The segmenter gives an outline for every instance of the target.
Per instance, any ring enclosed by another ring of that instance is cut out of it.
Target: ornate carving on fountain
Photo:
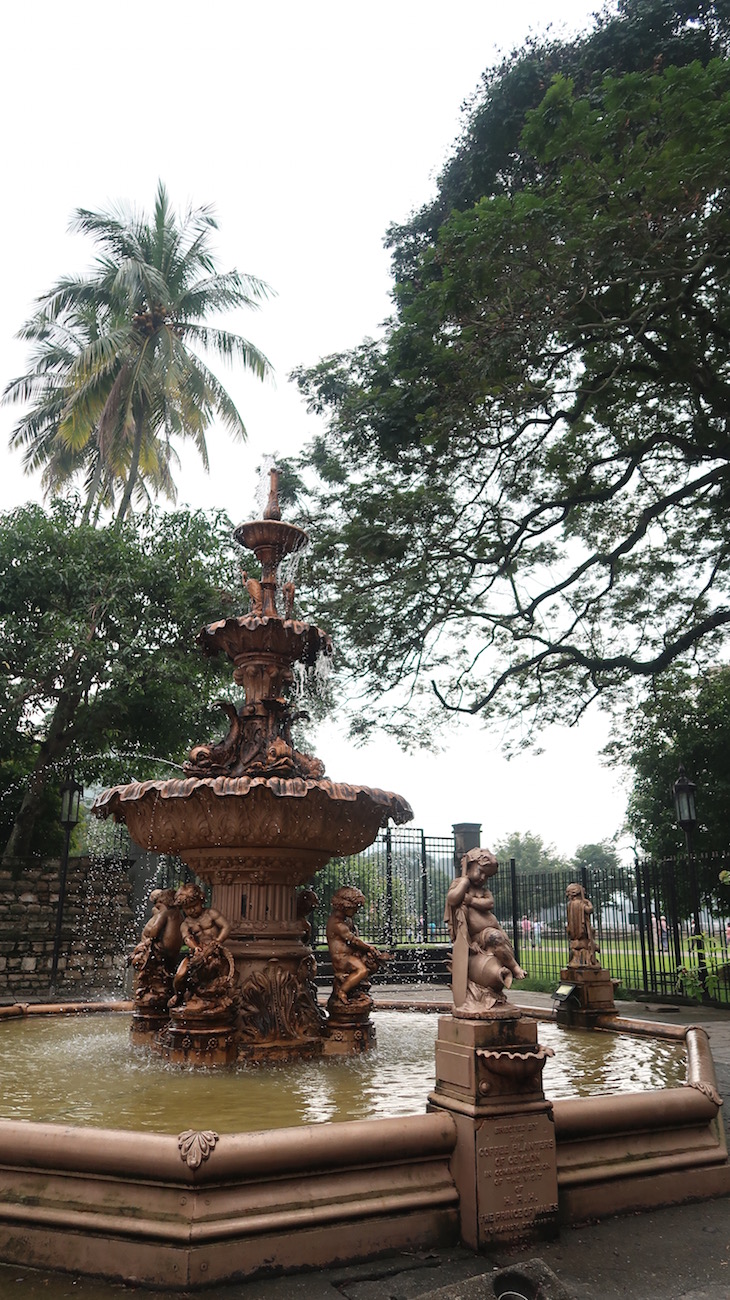
[[[332,910],[327,922],[326,935],[333,972],[333,989],[327,1007],[332,1026],[361,1025],[368,1020],[373,1004],[369,993],[371,976],[392,957],[360,937],[353,918],[366,901],[361,891],[353,886],[346,886],[337,890],[331,900]]]
[[[540,1091],[542,1087],[542,1074],[547,1060],[554,1055],[554,1050],[537,1043],[534,1048],[527,1047],[522,1050],[490,1049],[476,1049],[476,1056],[481,1065],[478,1088],[480,1097],[507,1095],[512,1096]]]
[[[413,813],[406,801],[391,792],[323,780],[270,778],[242,776],[143,782],[104,790],[94,804],[98,816],[112,815],[125,822],[136,842],[159,852],[179,853],[188,860],[191,853],[206,853],[219,861],[247,860],[250,846],[254,854],[273,846],[289,857],[315,852],[321,855],[317,868],[336,855],[346,856],[360,851],[373,841],[380,826],[386,824],[389,816],[397,823],[409,820]],[[298,805],[306,799],[306,814]]]
[[[515,978],[522,979],[526,975],[517,962],[510,940],[494,915],[494,898],[485,881],[496,873],[499,865],[495,856],[486,849],[475,848],[468,851],[461,859],[461,876],[452,882],[447,894],[445,920],[453,943],[452,980],[455,1015],[467,1018],[479,1018],[508,1008],[506,992]]]
[[[173,980],[182,944],[182,914],[175,902],[175,890],[155,889],[150,895],[153,912],[145,925],[139,942],[127,960],[135,973],[134,1008],[137,1019],[167,1017],[168,1002],[173,993]],[[143,1027],[139,1024],[135,1027],[140,1031]]]
[[[210,1157],[219,1139],[218,1133],[212,1130],[199,1131],[193,1130],[186,1130],[178,1135],[178,1146],[182,1160],[190,1169],[196,1169],[206,1160]]]
[[[243,1041],[258,1045],[280,1045],[280,1060],[287,1056],[292,1045],[297,1044],[297,1057],[302,1055],[301,1048],[307,1043],[311,1043],[311,1054],[318,1054],[321,1050],[321,1040],[326,1018],[318,1003],[314,981],[315,965],[313,956],[307,952],[294,973],[273,960],[263,969],[256,972],[242,985],[240,992],[241,1036]]]

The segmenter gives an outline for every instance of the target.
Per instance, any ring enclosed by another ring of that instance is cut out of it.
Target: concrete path
[[[201,1293],[208,1300],[494,1300],[500,1293],[500,1271],[538,1256],[559,1280],[556,1289],[540,1295],[582,1300],[730,1300],[730,1198],[640,1214],[632,1214],[576,1228],[562,1229],[559,1240],[516,1252],[501,1250],[478,1255],[459,1248],[392,1256],[384,1260],[263,1281],[226,1285]],[[138,1290],[0,1264],[0,1300],[118,1300],[142,1293]],[[698,1024],[708,1029],[721,1092],[729,1101],[723,1109],[726,1134],[730,1126],[730,1011],[630,1002],[616,1005],[622,1015],[673,1024]],[[377,1002],[450,1008],[450,990],[431,985],[386,987],[376,989]],[[549,1013],[552,1005],[549,995],[511,991],[512,1002],[542,1007]],[[153,1293],[171,1300],[173,1293]]]

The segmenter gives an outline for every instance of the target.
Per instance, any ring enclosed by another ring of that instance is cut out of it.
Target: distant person
[[[542,922],[538,919],[534,919],[532,926],[532,947],[539,949],[541,945]]]
[[[532,925],[530,919],[527,915],[523,915],[520,922],[520,926],[525,944],[530,940]]]
[[[663,913],[659,920],[659,931],[662,951],[668,952],[669,948],[669,944],[668,927],[666,917]]]

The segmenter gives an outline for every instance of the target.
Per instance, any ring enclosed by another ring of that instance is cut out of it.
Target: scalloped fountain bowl
[[[134,840],[152,851],[178,854],[205,877],[206,865],[223,855],[226,860],[249,861],[260,856],[271,858],[270,849],[296,855],[300,862],[300,884],[332,857],[355,854],[372,843],[390,817],[397,825],[411,819],[412,811],[405,799],[384,790],[318,779],[241,776],[200,778],[133,783],[104,790],[93,807],[97,814],[125,821]]]

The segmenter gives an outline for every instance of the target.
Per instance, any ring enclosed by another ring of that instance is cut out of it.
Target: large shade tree
[[[361,731],[378,724],[414,734],[411,719],[391,709],[392,688],[425,686],[448,712],[504,714],[522,724],[574,721],[594,697],[618,698],[629,682],[653,680],[678,658],[702,663],[716,654],[730,620],[728,545],[730,338],[730,65],[725,58],[730,32],[729,5],[668,0],[623,0],[581,42],[521,50],[489,79],[434,204],[392,234],[396,312],[383,338],[297,375],[311,407],[327,421],[309,454],[318,476],[309,508],[318,521],[322,557],[319,597],[354,668],[368,675],[368,705],[355,720]],[[372,702],[373,683],[388,702],[380,717]]]
[[[672,790],[681,763],[697,787],[696,798],[698,821],[693,846],[701,852],[726,852],[730,841],[730,770],[727,757],[730,750],[730,670],[724,665],[698,677],[677,668],[663,677],[636,710],[610,748],[610,756],[627,767],[631,777],[627,822],[642,852],[656,858],[673,857],[684,852],[685,842],[682,830],[677,826]],[[704,875],[710,885],[717,885],[717,870],[709,869]]]
[[[151,218],[122,207],[109,211],[76,210],[70,227],[93,238],[98,254],[88,275],[61,278],[41,300],[20,334],[32,344],[29,370],[6,387],[4,400],[28,404],[11,437],[11,446],[22,447],[27,470],[44,469],[44,485],[50,495],[80,477],[86,486],[86,519],[103,506],[115,506],[118,519],[125,519],[133,503],[161,493],[174,500],[175,442],[192,439],[207,469],[206,430],[218,419],[235,438],[246,436],[242,417],[222,384],[203,358],[207,354],[239,363],[261,379],[269,373],[269,363],[248,339],[209,323],[215,314],[257,306],[270,290],[260,279],[234,271],[218,272],[210,239],[218,224],[210,207],[191,208],[180,218],[172,208],[165,188],[160,182]]]

